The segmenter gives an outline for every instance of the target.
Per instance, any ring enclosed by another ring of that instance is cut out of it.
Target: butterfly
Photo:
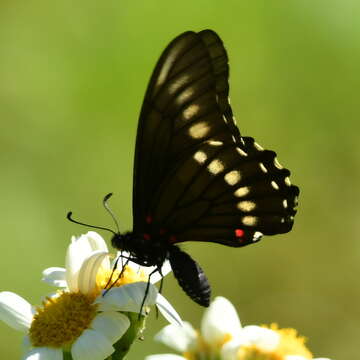
[[[211,287],[201,266],[177,245],[187,241],[199,241],[217,243],[233,247],[240,247],[257,242],[264,235],[273,235],[289,232],[293,225],[299,188],[291,184],[289,178],[290,172],[279,164],[273,151],[265,150],[250,137],[242,137],[235,121],[229,101],[229,69],[227,53],[219,36],[212,29],[198,32],[187,31],[174,39],[166,48],[160,57],[150,79],[143,103],[138,124],[135,153],[133,189],[133,232],[117,233],[112,237],[112,244],[116,249],[128,251],[132,261],[145,266],[156,266],[159,272],[165,260],[169,260],[175,277],[186,294],[197,303],[206,307],[210,305]]]

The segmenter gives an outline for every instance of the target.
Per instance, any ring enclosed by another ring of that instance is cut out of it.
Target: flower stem
[[[140,338],[141,334],[144,329],[145,321],[145,316],[140,316],[140,319],[138,313],[130,312],[124,312],[125,315],[127,315],[130,321],[130,327],[120,340],[114,345],[115,351],[109,359],[114,360],[120,360],[124,359],[130,348],[135,339]]]
[[[70,352],[64,351],[63,354],[63,360],[73,360]]]

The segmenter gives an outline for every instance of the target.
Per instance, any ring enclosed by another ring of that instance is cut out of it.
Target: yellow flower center
[[[29,333],[30,338],[32,345],[40,347],[43,346],[56,347],[63,347],[71,344],[80,336],[83,331],[89,327],[96,314],[97,305],[93,303],[95,297],[77,293],[62,292],[58,297],[52,298],[48,298],[43,302],[43,306],[38,308],[37,312],[34,316]]]
[[[128,284],[136,282],[148,282],[148,277],[142,269],[135,271],[132,267],[126,266],[120,278],[120,270],[112,270],[100,268],[97,274],[96,281],[97,288],[99,292],[105,288],[105,286],[118,287]],[[111,282],[109,280],[111,276]]]
[[[296,330],[291,328],[287,328],[279,329],[278,324],[271,324],[269,328],[272,330],[277,332],[280,336],[280,342],[278,346],[278,352],[284,356],[287,355],[295,355],[302,356],[307,359],[312,359],[313,357],[312,353],[308,350],[306,346],[305,347],[306,338],[302,336],[299,336]]]
[[[259,349],[256,345],[251,345],[253,346],[242,346],[239,350],[237,354],[237,359],[240,360],[283,360],[283,359],[282,355],[281,355],[276,352],[270,352]]]
[[[278,324],[272,324],[269,326],[263,326],[277,332],[280,336],[280,340],[278,345],[275,349],[271,351],[267,351],[260,348],[256,344],[249,346],[243,346],[239,348],[237,355],[237,360],[284,360],[287,355],[295,355],[302,356],[307,359],[313,359],[312,355],[305,345],[306,340],[303,336],[298,336],[296,329],[289,328],[279,329]]]
[[[220,352],[223,345],[232,339],[232,335],[229,333],[224,334],[222,339],[218,339],[215,343],[208,344],[210,343],[206,342],[199,332],[197,334],[197,342],[195,347],[191,350],[184,353],[183,354],[184,357],[189,360],[196,360],[211,359],[215,360],[219,357],[220,359]]]
[[[97,309],[98,305],[93,303],[96,297],[100,295],[105,286],[109,283],[111,287],[119,287],[123,285],[141,281],[147,281],[147,276],[142,270],[138,272],[127,266],[119,278],[120,272],[117,270],[113,271],[108,269],[100,268],[96,277],[96,287],[90,294],[60,292],[58,297],[51,298],[47,298],[38,309],[34,316],[29,333],[30,339],[33,346],[47,346],[56,348],[69,346],[81,335],[84,330],[89,328],[97,313]],[[111,281],[109,281],[111,275]]]

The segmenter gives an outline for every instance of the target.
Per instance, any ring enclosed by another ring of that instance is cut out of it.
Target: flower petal
[[[160,332],[155,335],[155,340],[158,341],[179,352],[184,352],[190,350],[196,346],[197,336],[196,332],[193,328],[190,323],[184,321],[183,326],[180,326],[171,324],[164,327]]]
[[[93,321],[91,325],[92,328],[105,335],[112,344],[113,344],[121,338],[130,326],[130,321],[126,315],[115,312],[104,312],[97,315]]]
[[[103,360],[112,354],[115,350],[112,345],[110,341],[100,332],[90,329],[86,329],[77,340],[73,343],[71,350],[71,354],[74,360]]]
[[[27,354],[30,350],[32,347],[31,341],[29,336],[28,335],[24,336],[22,343],[21,344],[22,355],[23,354]]]
[[[280,335],[276,332],[270,329],[264,328],[259,326],[251,325],[252,326],[247,326],[243,328],[240,334],[240,337],[243,345],[255,345],[263,350],[267,351],[271,351],[275,349],[278,345],[280,340]]]
[[[63,353],[61,349],[57,349],[46,347],[38,347],[31,349],[28,353],[23,356],[22,360],[63,360]]]
[[[230,342],[225,343],[223,347],[221,349],[221,359],[224,360],[237,360],[237,354],[241,345],[243,345],[240,339],[238,338],[236,339],[228,341]]]
[[[51,267],[46,269],[42,272],[43,276],[42,281],[43,281],[53,286],[59,287],[63,287],[63,288],[67,287],[66,278],[66,272],[65,268],[57,267]]]
[[[94,302],[99,304],[99,310],[102,311],[110,310],[119,311],[139,312],[142,303],[144,299],[146,290],[148,283],[144,282],[137,282],[117,287],[113,287],[103,295],[99,296]],[[155,305],[158,292],[157,288],[153,285],[149,283],[149,287],[144,304],[144,308],[146,306]],[[142,310],[145,312],[145,309]]]
[[[84,294],[88,294],[92,292],[95,288],[96,284],[96,277],[99,269],[103,264],[105,259],[108,258],[108,252],[100,251],[96,251],[84,260],[78,274],[78,288],[80,292]]]
[[[75,292],[79,290],[78,285],[78,273],[84,261],[96,251],[103,252],[108,252],[108,250],[105,242],[100,235],[95,232],[91,231],[84,235],[82,235],[78,238],[72,237],[71,243],[68,247],[66,257],[65,265],[66,271],[66,278],[68,286],[71,291]],[[103,267],[110,268],[110,264],[108,259],[104,259]]]
[[[8,325],[13,328],[17,330],[23,331],[27,331],[30,327],[33,317],[34,312],[31,305],[25,299],[14,293],[5,291],[0,293],[0,320],[4,321]]]
[[[173,270],[172,269],[169,261],[167,259],[163,264],[161,268],[161,275],[159,271],[156,271],[151,277],[150,281],[154,284],[161,280],[164,277],[169,273]],[[149,274],[157,268],[154,266],[152,267],[142,267],[143,271],[145,271],[145,273],[149,273]]]
[[[183,323],[179,315],[169,302],[159,293],[156,300],[156,305],[159,310],[166,320],[175,325],[181,326],[184,324]]]
[[[157,355],[152,355],[145,357],[145,360],[187,360],[186,358],[178,355],[172,354],[155,354]]]
[[[236,310],[230,301],[223,297],[218,296],[214,300],[210,306],[205,312],[202,319],[201,327],[201,331],[202,335],[208,344],[217,343],[223,341],[225,335],[229,334],[234,338],[238,337],[240,333],[241,329],[241,324]]]

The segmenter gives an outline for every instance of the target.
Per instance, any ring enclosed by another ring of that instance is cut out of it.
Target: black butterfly
[[[146,266],[155,265],[159,270],[165,260],[169,259],[174,274],[182,288],[191,299],[203,306],[209,306],[211,289],[203,270],[190,256],[179,248],[176,244],[187,241],[198,241],[213,242],[235,247],[240,247],[259,241],[262,235],[272,235],[289,232],[292,228],[299,189],[289,181],[290,172],[277,162],[275,152],[263,149],[249,137],[242,137],[236,125],[228,99],[229,88],[228,79],[229,70],[227,54],[219,36],[210,29],[199,32],[185,32],[171,42],[161,56],[152,75],[144,100],[138,126],[134,167],[133,219],[133,232],[115,235],[112,239],[112,244],[115,248],[129,251],[131,260]]]

